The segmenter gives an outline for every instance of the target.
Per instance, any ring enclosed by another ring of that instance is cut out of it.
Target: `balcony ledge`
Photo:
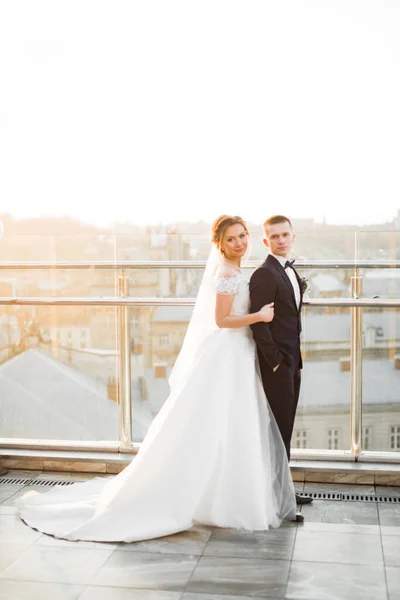
[[[8,469],[34,470],[99,474],[115,474],[120,472],[134,459],[131,453],[103,452],[30,449],[18,449],[0,448],[0,455],[1,465]],[[299,482],[331,483],[400,486],[400,463],[364,462],[345,461],[339,460],[292,460],[290,464],[294,481]]]

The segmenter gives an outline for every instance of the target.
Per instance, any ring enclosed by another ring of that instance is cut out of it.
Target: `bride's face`
[[[221,245],[221,249],[224,255],[229,259],[235,259],[243,257],[246,252],[248,245],[248,235],[243,226],[239,224],[235,224],[228,227],[225,232],[223,238]]]

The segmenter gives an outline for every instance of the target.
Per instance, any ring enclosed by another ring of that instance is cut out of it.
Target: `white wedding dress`
[[[170,395],[152,424],[138,454],[124,471],[115,477],[98,478],[64,487],[55,488],[44,494],[28,492],[17,504],[22,519],[33,528],[62,539],[112,542],[119,541],[130,542],[160,537],[189,529],[196,523],[247,530],[263,530],[279,526],[283,518],[294,518],[296,507],[294,489],[283,443],[264,394],[256,364],[256,351],[249,327],[222,330],[215,327],[202,341],[197,349],[187,376],[172,386]],[[231,314],[247,314],[249,306],[248,284],[238,270],[233,276],[215,278],[218,293],[235,293]]]

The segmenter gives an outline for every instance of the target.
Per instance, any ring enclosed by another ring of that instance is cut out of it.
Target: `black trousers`
[[[293,367],[289,366],[283,362],[275,372],[268,367],[261,370],[262,382],[266,396],[279,429],[285,446],[288,458],[290,461],[290,445],[297,408],[300,389],[301,375],[299,366]]]

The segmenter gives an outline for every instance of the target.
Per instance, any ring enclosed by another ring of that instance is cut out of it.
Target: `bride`
[[[130,542],[160,537],[190,529],[194,523],[254,531],[279,526],[284,518],[296,520],[295,494],[283,442],[265,397],[256,362],[256,352],[249,325],[259,321],[270,322],[273,318],[273,305],[266,305],[257,313],[249,314],[249,297],[248,284],[240,268],[242,258],[247,251],[249,234],[245,223],[240,217],[223,215],[213,223],[212,235],[213,246],[183,346],[170,378],[170,395],[151,425],[138,454],[127,468],[117,476],[75,483],[68,487],[54,488],[46,494],[28,493],[18,503],[20,517],[30,526],[40,531],[62,539],[112,542],[121,541]]]

